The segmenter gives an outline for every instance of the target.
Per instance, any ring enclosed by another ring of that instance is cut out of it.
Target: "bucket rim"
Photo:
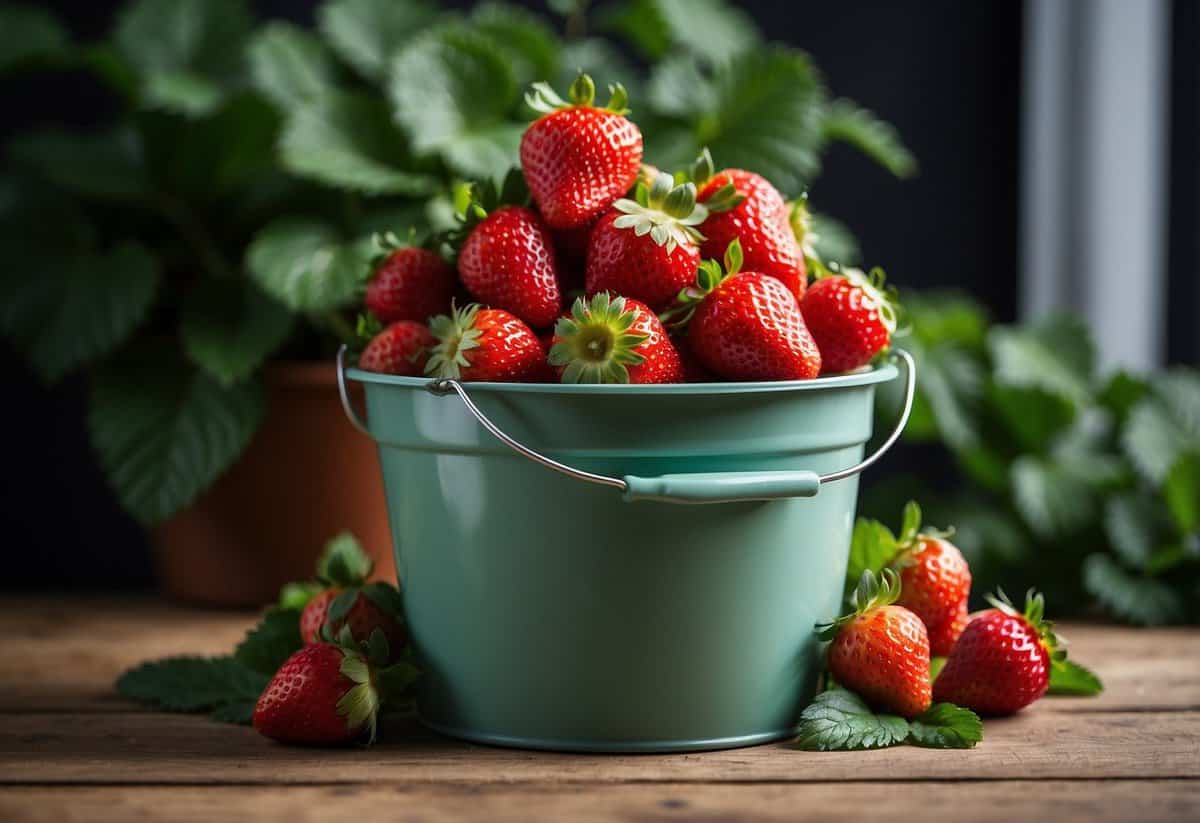
[[[887,382],[899,374],[898,368],[891,362],[848,373],[805,380],[663,384],[586,384],[469,382],[470,392],[582,396],[626,394],[644,396],[719,395],[826,390],[864,386]],[[408,377],[371,372],[353,367],[346,369],[347,378],[361,383],[392,386],[413,389],[426,389],[432,378]]]

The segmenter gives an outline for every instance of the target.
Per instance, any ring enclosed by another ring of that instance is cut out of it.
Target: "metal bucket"
[[[894,364],[843,376],[796,382],[645,385],[463,384],[344,370],[344,350],[338,357],[339,384],[349,419],[378,443],[391,529],[414,649],[425,673],[417,705],[423,722],[438,731],[485,743],[540,749],[619,752],[703,750],[744,746],[787,737],[815,689],[820,648],[812,626],[839,613],[860,473],[897,439],[911,408],[914,366],[905,352],[906,400],[899,422],[877,451],[864,460],[876,386],[899,375]],[[347,400],[345,377],[365,384],[367,421],[363,422]]]

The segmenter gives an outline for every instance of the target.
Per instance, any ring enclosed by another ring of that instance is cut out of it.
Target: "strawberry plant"
[[[263,419],[262,369],[271,359],[329,357],[338,341],[354,337],[353,309],[364,296],[383,307],[414,280],[438,279],[439,271],[417,265],[419,254],[374,246],[373,234],[392,231],[419,247],[432,232],[453,229],[461,180],[500,176],[517,154],[526,125],[538,115],[521,94],[533,83],[547,83],[530,102],[547,110],[583,67],[602,89],[618,82],[628,87],[649,136],[644,157],[664,168],[678,168],[707,144],[724,164],[765,175],[791,199],[817,177],[821,152],[833,141],[844,141],[900,176],[912,172],[914,162],[891,128],[848,100],[834,99],[807,54],[766,42],[747,15],[723,0],[615,0],[589,15],[587,2],[554,1],[554,18],[491,1],[464,13],[441,12],[431,0],[328,0],[317,8],[315,32],[279,21],[256,23],[245,0],[130,0],[100,42],[77,42],[49,12],[31,3],[0,2],[0,72],[8,84],[31,72],[59,74],[81,94],[110,100],[110,120],[78,129],[65,99],[59,121],[15,135],[4,144],[0,181],[0,244],[7,262],[0,280],[0,331],[47,384],[85,370],[91,381],[90,432],[96,454],[121,504],[145,524],[160,523],[191,502],[240,456]],[[838,223],[817,217],[818,252],[848,262],[848,236]],[[374,355],[394,368],[406,368],[411,346],[400,338]],[[625,187],[638,163],[621,148],[613,156]],[[512,312],[536,323],[553,319],[513,303]],[[553,197],[550,177],[533,181],[539,198]],[[597,121],[615,114],[593,109]]]

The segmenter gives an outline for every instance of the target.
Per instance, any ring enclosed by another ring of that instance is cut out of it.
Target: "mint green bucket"
[[[460,383],[390,376],[343,368],[344,350],[338,357],[339,388],[350,419],[378,443],[396,557],[414,649],[425,674],[417,704],[424,723],[440,732],[484,743],[540,749],[619,752],[699,750],[738,747],[788,737],[816,686],[820,648],[812,626],[839,613],[857,496],[857,475],[895,442],[907,419],[913,393],[913,363],[905,352],[906,400],[898,425],[865,461],[876,386],[899,375],[894,364],[843,376],[796,382],[643,386]],[[365,385],[366,424],[347,401],[345,377]]]

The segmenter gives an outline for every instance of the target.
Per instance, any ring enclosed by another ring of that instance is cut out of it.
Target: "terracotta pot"
[[[375,443],[351,427],[340,407],[333,364],[295,364],[271,366],[266,372],[267,408],[265,420],[243,457],[191,506],[157,528],[159,577],[163,591],[170,597],[195,603],[224,606],[258,606],[275,600],[282,583],[312,578],[316,559],[327,539],[344,530],[353,531],[376,561],[375,578],[394,579],[394,563]]]

